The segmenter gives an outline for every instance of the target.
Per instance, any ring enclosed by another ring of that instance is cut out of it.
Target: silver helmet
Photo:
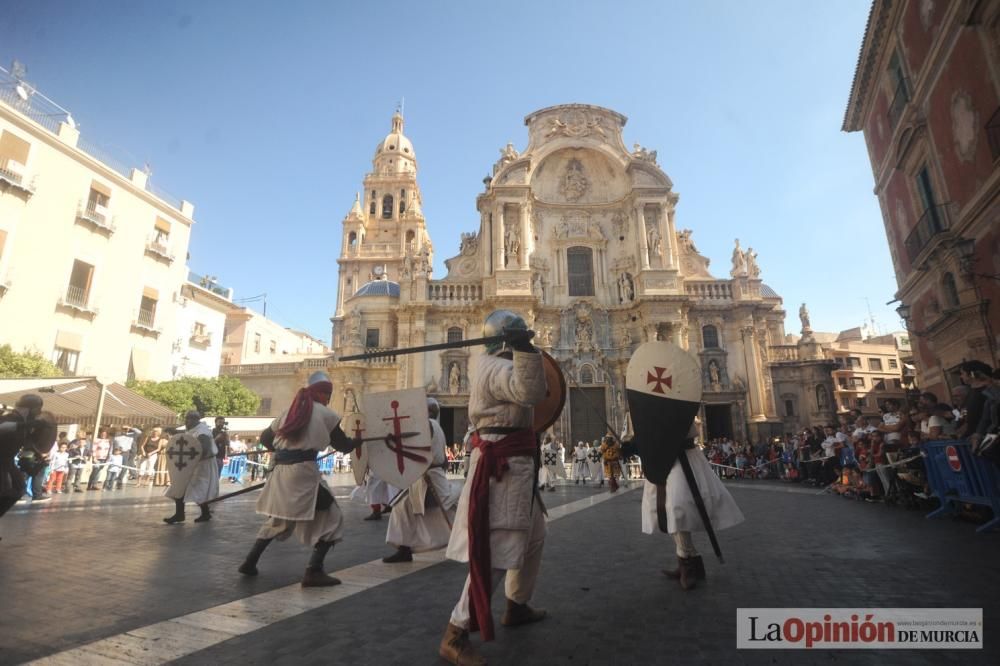
[[[428,415],[430,419],[437,420],[439,419],[440,411],[440,404],[436,399],[432,397],[427,398]]]
[[[487,316],[484,322],[483,333],[483,337],[490,337],[502,335],[505,329],[514,329],[529,330],[526,322],[520,315],[508,310],[496,310]],[[507,347],[506,342],[500,341],[496,342],[485,344],[487,353],[493,355],[503,350]]]
[[[318,371],[311,374],[308,379],[307,384],[309,386],[320,383],[324,382],[332,384],[332,381],[328,374],[322,371]]]

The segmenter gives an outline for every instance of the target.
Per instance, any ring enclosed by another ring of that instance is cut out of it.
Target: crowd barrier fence
[[[966,441],[935,441],[922,444],[929,484],[933,495],[940,500],[942,506],[926,516],[929,518],[952,514],[959,510],[961,504],[972,504],[990,507],[993,512],[993,518],[975,530],[980,533],[1000,526],[1000,474],[992,461],[973,454],[971,444]]]

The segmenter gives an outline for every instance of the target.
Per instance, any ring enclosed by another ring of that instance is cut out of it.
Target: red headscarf
[[[321,381],[300,389],[294,398],[283,424],[276,433],[278,437],[291,441],[297,441],[310,422],[314,402],[328,403],[333,391],[333,386],[331,382]]]

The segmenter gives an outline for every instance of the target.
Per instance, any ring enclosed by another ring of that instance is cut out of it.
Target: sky
[[[784,298],[787,332],[799,332],[798,305],[807,302],[815,330],[836,331],[860,325],[871,315],[884,332],[902,328],[891,305],[896,285],[863,136],[840,131],[869,8],[869,0],[740,2],[733,0],[427,2],[238,1],[5,0],[0,25],[0,62],[22,61],[30,83],[72,113],[85,139],[137,166],[149,163],[155,185],[196,205],[189,267],[235,289],[237,299],[267,293],[267,316],[328,341],[335,303],[342,223],[400,100],[405,100],[405,131],[414,144],[424,212],[435,249],[434,278],[445,276],[444,259],[457,254],[461,232],[478,231],[475,197],[507,141],[523,150],[528,140],[523,118],[534,110],[557,104],[584,103],[608,107],[628,116],[623,138],[658,152],[658,161],[680,195],[675,221],[678,229],[687,228],[717,277],[727,277],[734,238],[756,250],[764,281]]]

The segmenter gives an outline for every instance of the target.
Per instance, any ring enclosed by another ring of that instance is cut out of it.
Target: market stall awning
[[[82,427],[94,428],[100,394],[100,386],[95,378],[51,378],[47,379],[0,379],[0,405],[13,406],[21,395],[32,392],[38,395],[44,400],[44,410],[52,413],[60,425],[78,424]],[[180,420],[171,410],[138,394],[122,385],[115,383],[106,387],[101,426],[128,425],[139,427],[177,424]]]

